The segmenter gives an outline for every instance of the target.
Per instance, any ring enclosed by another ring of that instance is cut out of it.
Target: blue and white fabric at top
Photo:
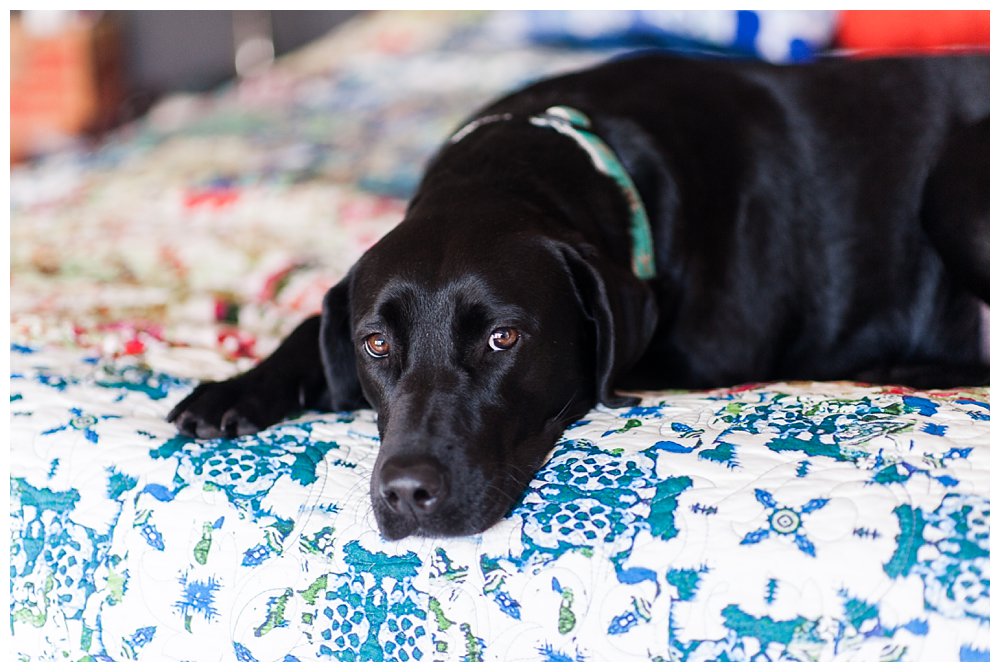
[[[670,10],[606,10],[602,11],[568,11],[512,12],[508,20],[512,31],[517,30],[542,43],[570,44],[587,47],[613,47],[656,46],[703,51],[712,51],[758,58],[779,63],[808,61],[831,43],[836,27],[837,11],[766,11],[724,10],[702,11]]]

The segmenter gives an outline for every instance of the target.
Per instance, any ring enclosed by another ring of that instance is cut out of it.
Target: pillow
[[[515,11],[513,20],[530,40],[541,43],[588,47],[614,47],[659,46],[680,50],[710,52],[760,58],[775,62],[796,62],[810,60],[816,52],[830,45],[837,23],[837,11],[751,11],[715,10],[711,11],[639,10],[577,11]]]
[[[837,46],[847,49],[878,53],[928,51],[958,47],[989,47],[989,11],[898,11],[864,11],[852,10],[841,13],[836,35]]]

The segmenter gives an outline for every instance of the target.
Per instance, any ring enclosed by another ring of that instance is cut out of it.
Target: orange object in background
[[[100,13],[44,12],[47,17],[31,17],[21,13],[11,15],[10,32],[11,39],[10,96],[11,162],[16,161],[57,146],[78,135],[101,125],[118,107],[122,98],[122,89],[117,29],[112,21]]]
[[[841,12],[835,41],[838,48],[863,51],[867,54],[908,53],[946,50],[961,47],[989,49],[989,11],[929,10],[849,10]]]

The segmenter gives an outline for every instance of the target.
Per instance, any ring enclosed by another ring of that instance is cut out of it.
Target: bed
[[[471,538],[386,541],[377,534],[368,499],[368,480],[379,444],[373,411],[302,415],[250,437],[197,441],[179,436],[163,417],[197,382],[246,370],[307,314],[361,253],[399,220],[425,160],[465,115],[492,96],[539,76],[606,59],[608,49],[544,47],[498,20],[475,13],[391,13],[363,15],[260,76],[203,96],[173,97],[93,150],[62,152],[11,173],[10,550],[11,651],[16,660],[273,661],[895,660],[989,661],[989,388],[926,391],[835,382],[796,381],[713,390],[644,392],[640,406],[596,409],[567,430],[517,506],[499,525]]]

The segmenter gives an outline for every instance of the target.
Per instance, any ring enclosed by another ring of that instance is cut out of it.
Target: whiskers
[[[557,425],[567,420],[571,416],[568,412],[572,404],[577,398],[577,392],[574,393],[558,413],[547,421],[547,424],[552,425]]]

